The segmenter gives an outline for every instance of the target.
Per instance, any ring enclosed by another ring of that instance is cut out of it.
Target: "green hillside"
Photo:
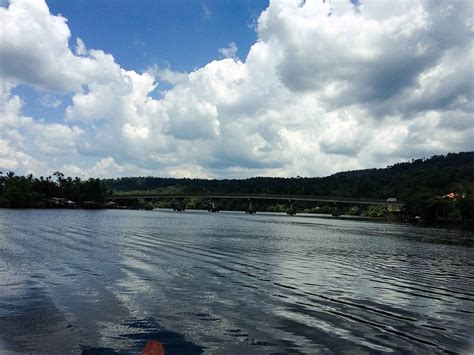
[[[103,180],[104,184],[116,194],[169,193],[233,193],[328,196],[383,199],[394,198],[405,203],[403,214],[408,221],[420,215],[426,223],[449,223],[474,220],[474,152],[463,152],[434,156],[428,159],[419,159],[400,163],[384,168],[341,172],[330,176],[318,178],[284,178],[258,177],[246,179],[184,179],[149,177],[129,177]],[[360,206],[346,206],[344,212],[374,216],[380,216],[383,212],[375,208]],[[222,208],[231,209],[240,209],[243,207],[235,202],[222,201]],[[259,208],[277,211],[282,210],[285,206],[262,204]],[[453,193],[454,198],[442,198],[449,193]]]
[[[400,163],[381,169],[371,169],[342,172],[326,177],[318,178],[283,178],[259,177],[244,179],[184,179],[149,177],[130,177],[102,180],[108,188],[116,192],[168,192],[172,193],[181,192],[187,193],[206,192],[305,195],[357,197],[383,199],[393,197],[408,202],[422,198],[428,198],[434,195],[443,195],[451,191],[472,193],[474,189],[474,152],[464,152],[462,153],[451,153],[445,156],[434,156],[429,159],[421,159]]]
[[[51,207],[58,203],[70,203],[87,208],[93,206],[99,207],[104,206],[108,195],[136,195],[153,193],[166,194],[197,194],[208,193],[237,194],[241,193],[256,194],[301,195],[326,196],[371,199],[383,199],[394,198],[406,204],[401,212],[405,219],[409,220],[419,216],[427,223],[454,223],[474,220],[474,152],[462,152],[399,163],[386,168],[341,172],[330,176],[318,178],[285,178],[257,177],[245,179],[185,179],[150,177],[130,177],[111,179],[84,179],[65,177],[59,171],[48,177],[18,176],[12,172],[0,173],[0,207],[24,208],[29,207]],[[373,206],[344,205],[342,212],[356,215],[381,216],[387,212]],[[284,211],[288,207],[284,204],[254,201],[257,210],[276,211]],[[331,211],[332,206],[299,203],[295,208],[300,211]],[[221,209],[245,210],[244,201],[227,200],[219,202]],[[202,198],[193,198],[186,202],[188,208],[206,208],[206,201]],[[134,201],[136,207],[144,206],[144,202]],[[161,201],[161,208],[170,201]],[[442,197],[450,193],[450,197]]]

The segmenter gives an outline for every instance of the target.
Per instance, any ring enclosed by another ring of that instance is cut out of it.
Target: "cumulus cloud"
[[[71,34],[64,17],[60,16],[51,16],[45,1],[22,0],[20,1],[11,1],[8,8],[0,8],[0,21],[2,28],[0,32],[0,52],[1,59],[0,74],[2,78],[11,81],[15,84],[24,83],[39,89],[64,92],[71,90],[79,90],[84,79],[81,73],[77,71],[79,64],[78,58],[71,52],[68,46],[68,40]]]
[[[21,114],[22,101],[19,96],[11,94],[11,88],[5,82],[0,87],[0,170],[13,170],[23,172],[41,174],[51,169],[54,165],[49,164],[57,158],[63,156],[72,156],[76,153],[78,145],[84,132],[81,128],[57,123],[43,123],[31,117],[28,117]]]
[[[188,74],[171,70],[170,68],[161,68],[155,65],[156,66],[151,67],[147,69],[147,72],[155,78],[161,81],[166,82],[170,84],[175,85],[181,82],[185,82],[188,78]]]
[[[85,45],[82,39],[78,38],[77,37],[76,42],[75,54],[79,56],[86,55],[88,53]]]
[[[258,39],[244,58],[238,60],[235,42],[218,51],[222,57],[188,73],[181,73],[155,66],[142,73],[122,68],[112,55],[99,49],[88,49],[80,38],[73,39],[65,18],[51,13],[43,0],[14,0],[5,8],[0,8],[0,76],[2,83],[0,94],[0,169],[12,169],[22,172],[31,171],[42,174],[57,170],[90,176],[138,175],[145,174],[195,177],[271,175],[324,175],[340,170],[386,165],[402,159],[463,150],[474,150],[473,55],[474,22],[470,0],[459,0],[447,3],[417,0],[394,3],[386,0],[352,2],[315,0],[299,1],[272,0],[256,23]],[[33,87],[43,95],[44,106],[60,107],[62,94],[72,97],[61,122],[49,123],[22,114],[22,98],[12,93],[13,88],[23,85]],[[156,90],[162,91],[160,100],[151,95]]]
[[[217,51],[225,58],[231,58],[237,60],[238,60],[237,53],[238,48],[234,42],[230,42],[232,43],[229,43],[228,47],[221,48]]]

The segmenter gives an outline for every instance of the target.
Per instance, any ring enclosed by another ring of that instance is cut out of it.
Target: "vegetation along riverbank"
[[[109,179],[66,177],[59,171],[48,177],[18,176],[12,172],[0,173],[0,208],[75,208],[104,208],[113,196],[137,196],[153,194],[163,195],[196,194],[237,194],[305,196],[327,196],[360,199],[375,199],[403,201],[404,206],[398,211],[379,205],[346,204],[339,206],[341,214],[379,218],[389,215],[393,218],[416,222],[420,221],[432,225],[463,225],[472,227],[474,216],[474,152],[462,152],[399,163],[382,169],[370,169],[342,172],[327,177],[317,178],[296,177],[292,178],[257,177],[246,179],[204,179],[141,177],[128,177]],[[172,207],[184,202],[184,209],[209,209],[209,199],[197,196],[178,201],[172,198],[151,201],[147,200],[135,199],[120,203],[123,208],[137,208]],[[334,206],[324,202],[298,202],[291,205],[293,212],[304,213],[334,214]],[[280,212],[288,212],[289,206],[286,202],[255,200],[252,207],[257,211]],[[223,199],[214,202],[220,210],[245,210],[247,201],[233,199]]]

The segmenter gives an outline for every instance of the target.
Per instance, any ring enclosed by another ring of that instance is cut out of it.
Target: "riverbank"
[[[439,223],[434,224],[424,223],[420,220],[416,221],[411,221],[378,217],[365,216],[343,215],[334,216],[330,214],[306,213],[298,213],[290,215],[284,212],[261,211],[253,212],[259,215],[286,217],[295,217],[314,218],[334,220],[341,220],[367,222],[380,223],[400,224],[413,225],[423,227],[434,227],[448,229],[455,229],[474,230],[474,225],[473,221],[448,221],[444,220]],[[17,210],[102,210],[120,210],[135,211],[139,210],[146,211],[157,211],[181,213],[185,213],[186,211],[212,213],[204,209],[189,208],[184,211],[177,211],[170,208],[154,208],[138,206],[118,206],[110,208],[103,204],[97,204],[96,203],[77,206],[61,206],[57,207],[53,206],[19,208],[0,207],[0,209]],[[246,211],[234,210],[221,210],[213,213],[229,213],[246,214]]]

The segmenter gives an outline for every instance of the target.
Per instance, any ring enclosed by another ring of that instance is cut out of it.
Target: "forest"
[[[51,176],[36,178],[31,175],[17,176],[12,172],[0,173],[0,207],[11,207],[16,208],[33,207],[38,208],[51,207],[51,198],[61,198],[69,200],[79,207],[96,206],[104,206],[108,196],[134,194],[218,193],[227,194],[243,193],[256,194],[301,195],[383,199],[394,198],[405,203],[403,214],[409,219],[418,216],[428,223],[444,221],[472,221],[474,217],[474,152],[461,152],[402,162],[383,168],[341,172],[325,177],[294,177],[290,178],[256,177],[245,179],[202,179],[149,177],[125,177],[110,179],[85,179],[66,177],[58,171]],[[373,206],[345,206],[344,213],[356,215],[381,216],[382,212]],[[269,211],[284,211],[286,207],[280,204],[257,203],[257,209]],[[296,207],[299,212],[329,211],[328,206],[317,206],[301,205]],[[221,209],[242,209],[243,205],[237,201],[222,202]],[[205,208],[205,202],[198,199],[190,199],[187,208]],[[155,205],[164,207],[163,203]]]
[[[366,198],[383,199],[395,197],[406,202],[430,197],[434,195],[443,195],[448,192],[455,191],[471,191],[474,187],[474,151],[463,153],[451,153],[445,156],[437,155],[427,159],[420,159],[395,164],[386,168],[358,170],[337,173],[327,177],[294,177],[290,178],[256,177],[245,179],[201,179],[146,177],[127,177],[103,180],[108,189],[118,192],[124,192],[151,191],[162,192],[166,190],[190,193],[200,192],[274,194],[357,197]]]
[[[90,178],[86,180],[76,177],[77,178],[66,177],[60,172],[55,172],[52,176],[36,178],[32,175],[22,176],[18,176],[13,172],[4,173],[0,172],[0,207],[7,208],[33,208],[66,207],[97,208],[102,207],[109,193],[104,183],[99,179]]]
[[[404,214],[408,220],[418,216],[428,223],[468,220],[474,219],[474,152],[460,152],[397,163],[385,168],[360,170],[341,172],[325,177],[294,177],[290,178],[256,177],[245,179],[185,179],[150,177],[127,177],[103,180],[107,188],[118,194],[163,193],[235,193],[326,196],[383,199],[394,198],[405,203]],[[380,216],[381,212],[374,206],[346,206],[345,214],[364,214],[370,216]],[[266,211],[282,211],[285,207],[277,204],[266,205],[257,206]],[[224,202],[224,208],[243,208],[236,202],[230,204]],[[308,206],[300,206],[300,211],[315,212]],[[324,210],[329,211],[328,206],[317,206],[319,211]]]

